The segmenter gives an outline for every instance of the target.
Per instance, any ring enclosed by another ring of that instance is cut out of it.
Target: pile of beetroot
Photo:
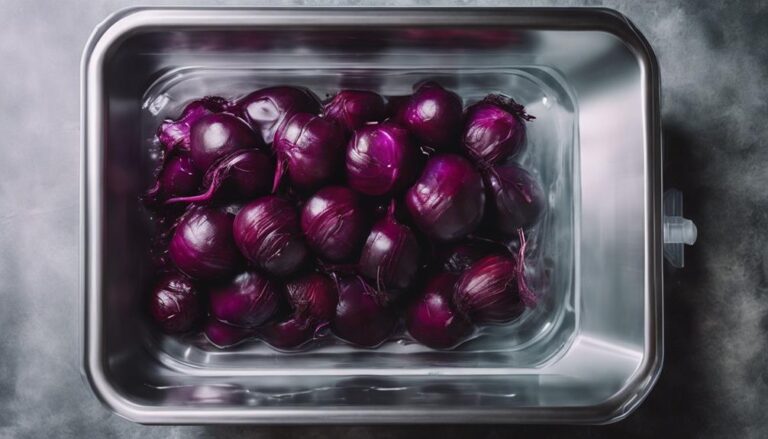
[[[385,98],[371,91],[342,90],[324,104],[308,89],[284,86],[266,88],[232,101],[210,96],[189,103],[177,119],[164,121],[156,133],[164,155],[154,185],[143,199],[154,220],[155,238],[153,245],[157,275],[148,306],[153,320],[166,333],[180,334],[201,330],[212,344],[224,348],[255,337],[280,350],[306,348],[311,341],[333,336],[356,346],[373,348],[406,330],[411,338],[434,349],[452,349],[473,336],[478,325],[510,323],[538,300],[525,281],[526,232],[541,219],[547,200],[537,179],[515,162],[526,145],[526,123],[532,119],[513,99],[495,93],[465,109],[460,96],[432,82],[418,84],[412,95]]]

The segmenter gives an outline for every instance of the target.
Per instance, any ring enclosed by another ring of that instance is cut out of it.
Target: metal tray
[[[82,344],[83,373],[95,394],[115,413],[141,423],[311,423],[520,422],[601,423],[622,419],[640,403],[657,377],[662,364],[662,212],[658,66],[649,45],[627,19],[614,11],[603,9],[131,9],[114,14],[95,30],[83,57]],[[511,326],[493,329],[455,352],[437,352],[397,341],[376,350],[356,350],[333,343],[305,353],[279,354],[257,343],[226,351],[213,350],[198,338],[177,339],[159,336],[150,330],[143,311],[149,268],[145,255],[150,230],[136,200],[148,184],[152,169],[151,136],[160,118],[176,113],[186,100],[205,94],[239,94],[258,87],[283,83],[305,85],[321,93],[344,87],[372,87],[387,95],[406,94],[414,81],[427,78],[440,80],[470,102],[491,90],[511,93],[538,117],[529,134],[534,145],[523,161],[538,170],[550,196],[551,211],[543,227],[542,254],[549,255],[554,274],[544,303]]]

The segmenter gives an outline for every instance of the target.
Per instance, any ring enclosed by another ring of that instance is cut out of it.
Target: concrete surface
[[[686,214],[699,224],[699,243],[687,252],[688,265],[683,271],[667,272],[667,321],[666,364],[659,383],[640,409],[623,422],[605,427],[479,426],[349,427],[150,427],[135,425],[108,413],[87,390],[79,374],[76,343],[79,108],[79,63],[82,49],[93,27],[111,12],[134,3],[128,0],[91,1],[5,1],[0,3],[0,437],[136,437],[141,439],[188,437],[362,438],[429,437],[439,438],[579,437],[768,437],[768,233],[768,122],[768,1],[701,2],[697,1],[615,1],[519,2],[514,5],[580,5],[612,7],[628,15],[648,38],[660,58],[663,82],[663,115],[668,158],[667,181],[686,193]],[[368,1],[216,2],[212,4],[285,5],[366,5]],[[464,1],[448,3],[425,0],[424,5],[513,5],[504,1]],[[383,1],[381,5],[413,5],[415,1]]]

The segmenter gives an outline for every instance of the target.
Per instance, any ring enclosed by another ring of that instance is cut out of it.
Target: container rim
[[[433,8],[369,7],[246,8],[242,7],[131,7],[114,12],[96,27],[87,42],[81,60],[81,118],[79,263],[80,323],[78,340],[82,376],[99,401],[116,414],[131,421],[148,424],[251,423],[270,424],[339,424],[432,423],[436,421],[452,423],[578,423],[599,424],[620,421],[636,409],[649,393],[659,376],[663,364],[662,165],[648,167],[644,193],[646,206],[645,231],[647,238],[644,254],[646,270],[645,339],[643,360],[631,379],[614,395],[597,405],[581,407],[525,407],[501,409],[454,409],[398,407],[362,407],[351,409],[268,409],[253,407],[218,409],[162,409],[137,404],[124,397],[111,385],[103,356],[103,343],[100,319],[101,251],[96,238],[101,227],[101,197],[93,179],[99,172],[103,160],[98,116],[102,109],[103,64],[109,51],[130,35],[143,30],[174,27],[192,28],[196,27],[240,29],[251,26],[272,27],[306,25],[317,27],[346,25],[356,27],[372,24],[395,27],[460,25],[477,27],[512,26],[523,29],[604,31],[615,36],[637,56],[644,73],[643,116],[646,122],[646,163],[661,163],[660,83],[658,62],[651,46],[630,20],[620,12],[607,8],[544,8],[492,7],[484,8],[438,7]]]

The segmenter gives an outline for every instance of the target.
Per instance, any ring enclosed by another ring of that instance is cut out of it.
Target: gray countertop
[[[519,2],[514,5],[579,5],[612,7],[629,16],[646,36],[659,56],[662,74],[667,184],[682,189],[686,196],[686,215],[698,223],[699,242],[687,251],[687,268],[666,273],[666,362],[659,382],[643,405],[625,421],[606,427],[478,426],[298,427],[151,427],[136,425],[110,414],[89,392],[79,374],[77,335],[79,108],[79,65],[82,48],[94,26],[114,10],[132,5],[130,0],[111,0],[102,2],[41,0],[0,2],[0,218],[0,437],[142,437],[222,437],[381,438],[428,435],[432,437],[662,437],[768,437],[768,216],[768,122],[768,2],[620,1]],[[419,4],[446,5],[513,5],[504,1],[466,1],[447,3],[424,1]],[[368,4],[360,0],[326,2],[297,0],[280,5]],[[213,4],[269,5],[277,2],[220,1]],[[384,1],[381,5],[414,5],[417,1]]]

